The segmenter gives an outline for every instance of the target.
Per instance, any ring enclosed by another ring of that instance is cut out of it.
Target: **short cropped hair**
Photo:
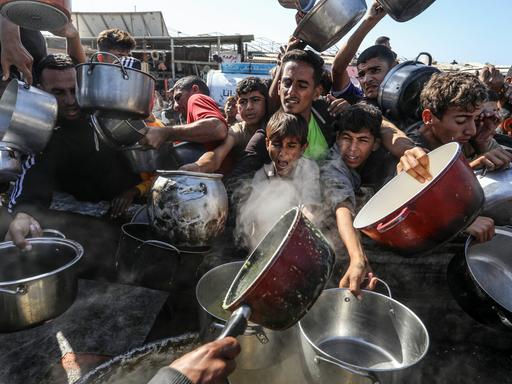
[[[288,62],[292,61],[295,62],[303,62],[310,65],[314,71],[314,79],[315,87],[321,83],[322,79],[324,61],[319,55],[314,52],[310,50],[305,50],[295,49],[288,52],[283,56],[281,61],[283,66]]]
[[[260,77],[250,76],[243,79],[237,83],[236,90],[236,94],[239,98],[241,95],[256,91],[260,92],[264,97],[268,97],[268,89],[266,85]]]
[[[63,70],[71,68],[75,69],[75,63],[69,55],[60,53],[54,54],[49,54],[39,62],[34,72],[35,77],[34,82],[36,84],[40,83],[41,79],[41,75],[44,69],[48,69]]]
[[[441,72],[433,75],[422,90],[420,97],[420,101],[423,109],[428,109],[437,117],[441,119],[449,107],[457,107],[467,111],[473,111],[488,99],[488,94],[486,85],[478,79],[475,75],[464,72]]]
[[[301,145],[307,144],[308,126],[308,122],[300,115],[287,113],[279,109],[270,119],[266,128],[266,135],[269,140],[283,140],[287,137],[294,137],[298,138]]]
[[[377,38],[375,42],[375,45],[381,45],[386,43],[390,41],[390,38],[386,36],[381,36]]]
[[[134,38],[126,31],[116,28],[112,28],[100,32],[97,38],[97,45],[99,50],[102,51],[107,52],[118,49],[119,50],[127,50],[132,51],[136,46],[136,42]]]
[[[394,63],[396,59],[396,57],[392,50],[387,47],[383,45],[373,45],[362,52],[359,56],[357,60],[357,65],[363,64],[372,59],[377,58],[385,60],[387,64],[391,67]]]
[[[210,91],[208,87],[204,81],[200,77],[196,76],[186,76],[177,80],[173,88],[175,90],[190,90],[195,84],[199,89],[200,93],[205,94],[203,95],[210,96]]]
[[[382,122],[382,112],[375,106],[365,103],[356,103],[358,104],[351,105],[342,112],[334,123],[334,129],[340,133],[347,131],[358,133],[364,130],[368,130],[376,139],[380,139],[381,135],[380,131]]]

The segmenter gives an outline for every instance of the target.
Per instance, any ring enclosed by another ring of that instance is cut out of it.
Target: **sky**
[[[414,19],[404,23],[399,23],[387,16],[371,31],[361,46],[363,49],[373,44],[377,37],[383,35],[390,37],[393,50],[401,57],[411,59],[422,51],[430,52],[438,62],[450,62],[455,59],[458,63],[475,62],[507,66],[512,65],[512,54],[510,41],[512,20],[509,13],[510,0],[437,0],[425,11]],[[175,36],[179,30],[182,36],[219,32],[223,34],[249,34],[274,40],[278,43],[285,43],[295,28],[294,11],[282,7],[277,0],[145,0],[73,0],[73,12],[162,11],[170,34]],[[346,35],[341,42],[348,38]],[[371,2],[367,0],[368,7]]]

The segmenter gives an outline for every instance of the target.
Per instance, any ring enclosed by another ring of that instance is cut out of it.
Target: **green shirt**
[[[327,142],[315,118],[312,113],[308,126],[308,137],[307,135],[308,146],[303,156],[309,159],[317,161],[323,160],[327,154],[329,147]]]

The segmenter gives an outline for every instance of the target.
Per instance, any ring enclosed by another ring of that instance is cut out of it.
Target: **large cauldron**
[[[148,204],[150,223],[157,233],[170,239],[172,244],[176,246],[206,246],[224,230],[228,209],[228,202],[226,190],[221,180],[222,174],[209,174],[181,171],[161,171],[152,187]]]

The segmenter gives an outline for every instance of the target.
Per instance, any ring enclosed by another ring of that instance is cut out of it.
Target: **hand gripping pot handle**
[[[234,337],[241,335],[245,332],[247,326],[248,320],[251,315],[251,309],[248,305],[243,305],[237,309],[233,312],[231,316],[228,320],[222,332],[217,339],[218,340],[222,339],[229,336]]]
[[[362,376],[367,378],[371,380],[373,384],[379,384],[379,381],[377,377],[372,372],[361,370],[355,369],[357,368],[346,366],[348,365],[343,364],[339,361],[335,361],[316,355],[314,359],[314,363],[318,364],[321,362],[325,362],[336,366],[337,367],[350,372],[356,375]]]
[[[406,219],[410,212],[410,211],[407,206],[400,211],[400,213],[389,221],[384,223],[379,223],[376,228],[379,233],[383,233],[393,228],[400,223]]]
[[[116,64],[120,66],[123,77],[123,79],[128,80],[129,76],[119,57],[111,53],[107,52],[103,52],[99,51],[100,52],[95,52],[91,57],[89,63],[89,68],[87,72],[88,75],[91,75],[93,71],[96,62],[93,60],[96,58],[100,55],[107,55],[113,57],[114,57],[117,62]]]

